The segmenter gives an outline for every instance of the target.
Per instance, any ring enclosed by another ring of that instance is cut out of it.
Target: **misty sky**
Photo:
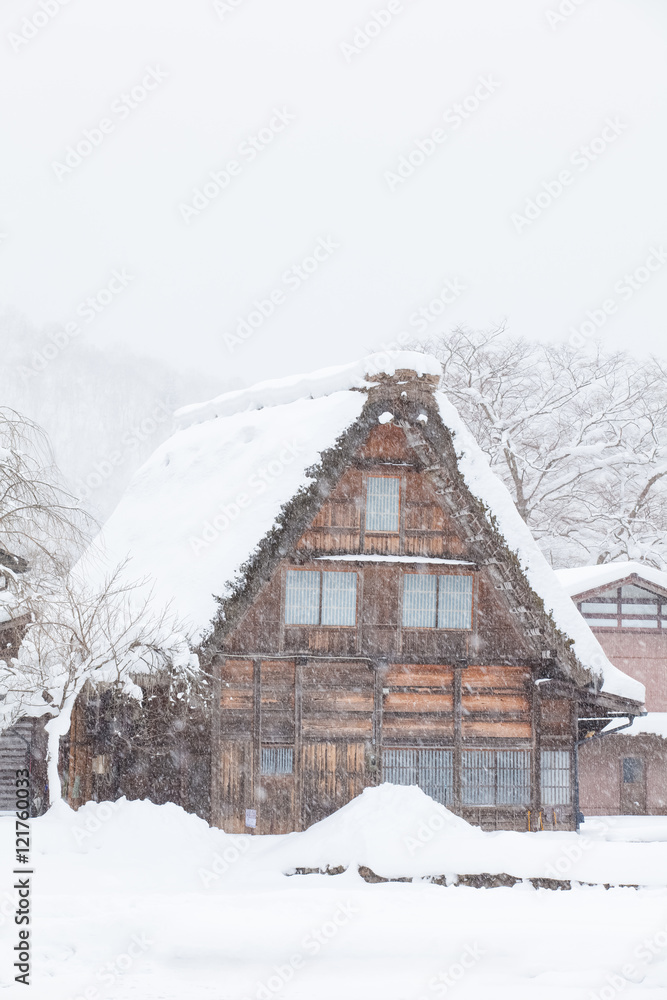
[[[17,309],[38,327],[61,328],[93,347],[124,346],[227,386],[345,361],[406,334],[428,337],[461,324],[484,328],[505,319],[514,334],[566,341],[592,311],[609,346],[665,354],[666,227],[667,11],[659,0],[465,0],[380,0],[376,3],[249,0],[68,0],[5,0],[1,14],[4,54],[1,64],[3,156],[0,162],[0,304]]]

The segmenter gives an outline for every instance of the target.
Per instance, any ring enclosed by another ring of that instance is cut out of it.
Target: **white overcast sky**
[[[484,328],[504,319],[513,333],[559,341],[610,297],[617,308],[600,329],[610,346],[666,354],[667,257],[653,256],[649,281],[622,295],[613,287],[667,242],[667,8],[662,0],[392,0],[393,17],[359,53],[350,50],[357,29],[390,5],[384,0],[229,0],[153,0],[42,0],[52,13],[47,24],[39,0],[4,0],[0,16],[3,157],[0,161],[0,304],[20,309],[35,324],[79,323],[82,337],[99,346],[121,345],[220,378],[246,382],[342,362],[417,329],[408,320],[450,281],[466,288],[426,330],[433,335],[460,324]],[[240,173],[187,225],[179,207],[232,159],[241,163]],[[446,138],[408,180],[391,191],[385,174],[440,126]],[[250,338],[231,352],[224,341],[258,300],[280,291],[281,303]],[[565,169],[572,180],[536,220],[518,231],[511,218]],[[106,117],[114,127],[80,164],[59,179],[54,165]],[[76,313],[80,302],[106,288],[114,270],[133,278],[92,323]],[[339,245],[300,288],[285,283],[282,274],[309,254],[321,239]],[[276,108],[295,117],[252,162],[238,152],[242,143],[270,124]],[[482,77],[493,89],[458,129],[443,115],[473,94]],[[165,78],[131,111],[120,112],[118,101],[141,82],[149,68]],[[586,171],[570,158],[604,134]],[[558,7],[574,12],[551,24]]]

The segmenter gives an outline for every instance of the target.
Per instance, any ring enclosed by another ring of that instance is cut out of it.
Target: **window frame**
[[[572,754],[568,748],[553,747],[541,747],[539,760],[541,803],[543,807],[554,808],[572,805],[573,783],[573,767]],[[547,783],[545,778],[548,773],[555,774],[567,774],[567,782],[563,784],[556,782]],[[563,801],[549,801],[558,794],[559,790],[567,788],[568,797]],[[566,759],[567,765],[562,767],[557,758],[549,760],[548,755],[560,755],[560,760]],[[544,793],[548,790],[548,794]]]
[[[298,628],[352,629],[356,629],[358,625],[360,588],[359,584],[360,570],[324,570],[318,569],[314,570],[303,567],[288,567],[285,571],[283,585],[282,616],[282,627],[287,629]],[[323,595],[323,578],[324,573],[344,574],[355,577],[354,624],[349,625],[337,624],[322,624]],[[289,572],[299,573],[304,572],[317,573],[319,577],[318,614],[318,622],[303,623],[286,622],[287,605],[286,600]]]
[[[374,535],[397,536],[401,536],[402,508],[403,499],[402,478],[400,475],[390,475],[369,473],[365,476],[364,487],[364,534]],[[383,480],[388,479],[395,480],[398,484],[397,526],[395,530],[372,528],[368,528],[368,505],[369,493],[368,486],[370,480]]]
[[[589,593],[576,601],[577,608],[589,627],[597,629],[614,629],[618,631],[637,631],[644,629],[654,634],[667,630],[667,597],[655,590],[651,590],[642,583],[627,579],[615,587],[611,585]],[[647,599],[650,594],[655,600],[656,614],[632,613],[630,609],[634,606],[640,607],[655,603]],[[647,598],[623,596],[624,587],[633,587],[646,592]],[[585,605],[595,605],[598,610],[588,612]],[[616,590],[615,600],[604,595]],[[609,608],[608,614],[599,610],[603,605]]]
[[[295,749],[293,745],[284,745],[262,744],[260,748],[260,775],[262,778],[267,777],[293,777],[295,772],[294,763],[295,765]],[[281,751],[284,752],[290,763],[290,770],[265,770],[265,754],[277,753]]]
[[[475,586],[476,576],[475,572],[465,573],[441,573],[437,572],[421,573],[410,573],[403,571],[402,576],[403,583],[401,590],[400,622],[402,629],[417,630],[426,630],[434,632],[469,632],[474,631],[474,619],[476,607],[475,594]],[[471,581],[470,588],[470,626],[453,627],[440,625],[440,578],[469,577]],[[405,624],[404,618],[405,612],[405,581],[408,576],[423,577],[436,577],[435,598],[435,625],[413,625]]]
[[[528,747],[517,748],[507,747],[467,747],[461,750],[460,780],[462,808],[526,809],[530,807],[532,799],[532,749]],[[493,780],[476,786],[465,782],[466,774],[492,769]],[[525,779],[520,785],[511,785],[505,780],[507,773],[521,773]],[[477,787],[479,799],[486,791],[494,800],[484,802],[471,800],[467,794]],[[522,797],[520,801],[511,801],[503,800],[503,793],[509,788],[515,789]],[[523,766],[519,768],[511,765],[511,754],[523,756]],[[466,762],[471,760],[473,754],[479,754],[476,767],[466,767]],[[485,766],[483,755],[489,755],[486,759],[489,766]]]

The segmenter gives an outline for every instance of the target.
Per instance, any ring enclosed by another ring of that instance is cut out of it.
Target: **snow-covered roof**
[[[645,564],[631,561],[624,561],[611,563],[562,569],[556,571],[556,575],[561,585],[570,596],[574,597],[606,585],[612,585],[626,579],[632,575],[636,575],[648,583],[652,583],[667,591],[667,572],[659,570]]]
[[[134,477],[126,493],[79,566],[87,575],[111,568],[130,555],[128,576],[151,580],[156,603],[169,603],[197,639],[206,631],[218,607],[213,596],[228,593],[240,569],[274,525],[282,507],[303,487],[312,482],[311,469],[360,415],[376,376],[408,370],[434,379],[442,371],[439,362],[426,354],[396,351],[373,355],[352,364],[259,384],[177,412],[178,431],[161,445]],[[517,511],[506,487],[490,469],[487,459],[444,393],[433,393],[444,425],[450,430],[464,480],[471,493],[485,505],[524,571],[531,587],[542,600],[561,631],[574,640],[574,652],[584,668],[603,679],[603,691],[643,702],[644,687],[611,665],[598,642],[559,583]]]
[[[622,730],[620,735],[627,736],[634,736],[644,734],[657,735],[667,740],[667,713],[663,712],[650,712],[643,716],[636,717],[629,728]],[[625,719],[616,718],[609,723],[603,731],[608,732],[613,730],[629,720]]]

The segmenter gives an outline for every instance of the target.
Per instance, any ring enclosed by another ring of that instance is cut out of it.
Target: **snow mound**
[[[436,802],[415,785],[402,786],[385,783],[379,786],[367,788],[358,796],[330,816],[316,823],[302,833],[291,835],[284,846],[284,861],[291,868],[314,868],[367,866],[377,873],[386,876],[400,876],[413,869],[416,856],[427,846],[437,842],[440,848],[440,864],[444,859],[443,839],[467,840],[481,835],[481,831]]]
[[[73,871],[90,870],[91,862],[95,872],[95,882],[98,889],[116,889],[120,880],[146,888],[160,887],[163,892],[192,891],[198,884],[197,868],[210,865],[216,850],[221,851],[230,840],[222,831],[212,828],[203,820],[172,803],[157,805],[147,800],[128,800],[123,797],[115,802],[89,802],[75,811],[61,801],[54,804],[43,817],[33,821],[36,850],[38,854],[58,857],[58,865]],[[80,886],[83,893],[91,887]]]

